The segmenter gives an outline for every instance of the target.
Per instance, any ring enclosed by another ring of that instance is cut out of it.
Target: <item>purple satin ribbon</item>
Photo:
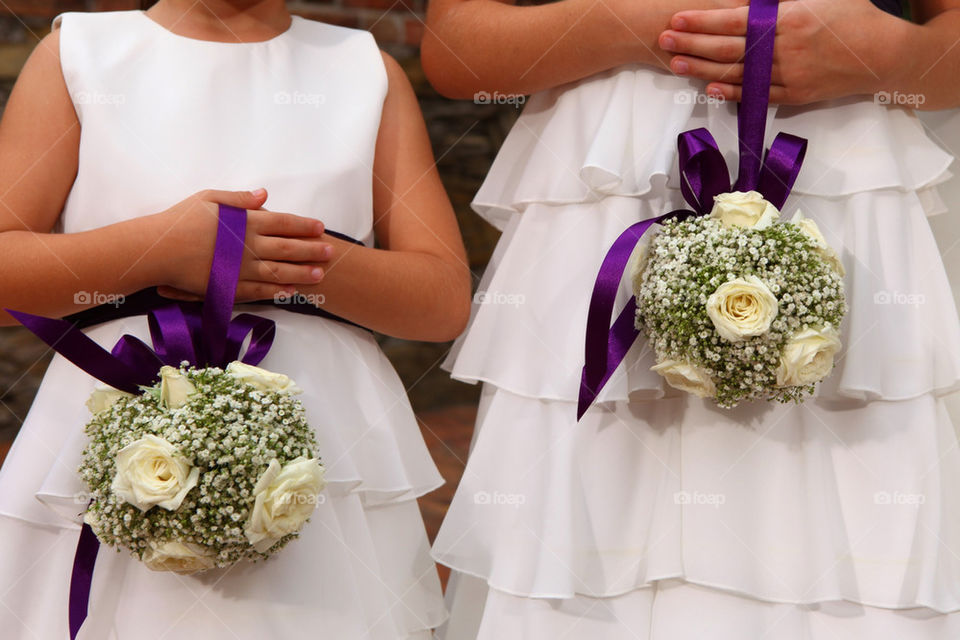
[[[99,548],[99,541],[89,524],[83,523],[78,542],[72,572],[69,596],[68,615],[70,639],[75,640],[83,623],[87,617],[89,600],[95,563]]]
[[[147,311],[153,349],[131,335],[123,335],[109,353],[81,331],[75,323],[6,309],[18,321],[59,353],[89,374],[118,389],[136,394],[140,393],[140,385],[150,385],[156,380],[161,365],[177,366],[185,360],[196,366],[225,366],[236,359],[254,366],[262,361],[272,344],[276,330],[272,320],[245,313],[231,319],[244,247],[247,211],[220,204],[217,235],[209,280],[203,305],[171,302]],[[69,624],[71,640],[75,639],[87,615],[91,584],[99,543],[91,528],[85,523],[81,530],[72,572],[69,601]],[[241,345],[249,334],[250,342],[244,354],[240,356]],[[124,311],[120,316],[133,314]]]
[[[245,210],[221,205],[213,261],[203,306],[171,302],[164,306],[147,311],[153,349],[132,335],[123,335],[109,352],[83,333],[76,324],[60,319],[53,319],[8,309],[5,310],[57,352],[91,375],[115,388],[135,394],[140,394],[140,386],[154,384],[162,365],[178,366],[185,360],[196,366],[224,366],[236,359],[255,366],[266,356],[275,336],[275,324],[272,320],[246,313],[231,318],[242,257],[247,215]],[[249,334],[250,342],[244,354],[240,355],[241,345]]]
[[[715,196],[733,190],[744,191],[757,190],[779,210],[783,206],[798,176],[807,145],[806,139],[784,133],[778,134],[764,158],[763,150],[778,6],[778,0],[753,0],[749,6],[744,65],[743,97],[738,109],[739,165],[737,184],[732,188],[726,163],[712,135],[704,128],[687,131],[678,135],[678,158],[682,195],[693,210],[680,210],[633,224],[617,238],[604,258],[594,286],[588,313],[585,341],[585,362],[582,372],[576,419],[581,419],[624,358],[641,331],[635,327],[636,301],[632,296],[611,326],[609,325],[621,279],[634,247],[653,224],[672,218],[707,215],[712,208]]]

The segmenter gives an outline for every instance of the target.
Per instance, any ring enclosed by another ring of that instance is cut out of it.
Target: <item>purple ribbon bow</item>
[[[652,225],[668,220],[706,215],[711,211],[715,196],[731,191],[731,181],[725,161],[712,135],[704,127],[681,133],[678,137],[678,157],[682,195],[693,210],[681,209],[633,224],[616,239],[604,258],[594,286],[588,313],[585,341],[585,360],[580,383],[577,419],[581,419],[624,358],[640,332],[635,325],[636,299],[632,296],[611,326],[610,321],[621,279],[635,246]],[[779,132],[764,158],[763,149],[778,6],[778,0],[752,0],[749,6],[742,100],[738,108],[739,163],[738,179],[732,190],[742,191],[757,190],[779,210],[783,206],[796,180],[806,151],[807,139]]]
[[[74,323],[6,309],[19,322],[66,358],[91,375],[120,390],[140,394],[140,385],[151,385],[157,378],[161,365],[177,366],[185,360],[196,366],[224,366],[239,358],[242,343],[249,334],[251,342],[240,360],[255,366],[266,356],[275,336],[274,320],[243,313],[231,319],[244,247],[247,211],[220,204],[217,235],[208,285],[203,305],[175,302],[146,311],[153,345],[153,350],[136,337],[124,334],[109,353],[88,337]],[[69,628],[71,640],[75,639],[87,615],[92,579],[99,543],[92,529],[84,523],[81,530],[72,572],[69,600]]]

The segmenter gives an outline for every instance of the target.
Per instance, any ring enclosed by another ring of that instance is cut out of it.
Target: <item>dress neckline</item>
[[[169,37],[202,44],[212,45],[241,46],[252,47],[266,45],[280,40],[292,32],[297,22],[300,18],[292,14],[290,24],[286,30],[272,37],[265,40],[245,42],[239,41],[220,41],[195,38],[178,34],[163,26],[148,15],[145,10],[136,11],[143,20],[164,33]]]

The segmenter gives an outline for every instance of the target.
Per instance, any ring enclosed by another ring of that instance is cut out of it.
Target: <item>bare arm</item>
[[[77,172],[80,126],[60,70],[59,59],[59,31],[55,31],[41,42],[26,64],[12,93],[0,127],[0,269],[4,274],[0,287],[1,306],[60,316],[74,310],[69,302],[82,289],[114,293],[129,293],[151,281],[150,260],[140,260],[136,268],[129,268],[139,256],[149,251],[146,240],[153,235],[140,224],[115,225],[102,231],[70,236],[48,235],[58,217]],[[16,324],[8,314],[0,312],[3,324]]]
[[[904,21],[898,26],[903,35],[893,38],[898,43],[896,59],[888,81],[880,83],[879,90],[895,90],[905,94],[922,95],[925,101],[916,108],[927,110],[933,110],[960,106],[960,0],[913,0],[911,4],[917,24],[912,24]]]
[[[376,249],[361,247],[332,238],[325,237],[335,248],[335,255],[323,281],[313,287],[297,287],[302,294],[323,294],[323,308],[379,332],[407,339],[441,341],[452,339],[464,329],[469,313],[470,278],[465,252],[452,208],[437,173],[425,125],[414,93],[401,67],[389,56],[384,55],[389,81],[376,148],[374,168],[374,229],[381,248]]]
[[[25,66],[12,93],[0,126],[0,274],[0,307],[59,317],[92,306],[97,300],[76,304],[75,295],[82,291],[123,296],[149,286],[169,284],[200,292],[205,289],[216,229],[216,202],[251,209],[260,209],[267,194],[210,192],[194,195],[168,210],[82,233],[51,234],[77,173],[80,126],[60,68],[58,30],[42,41]],[[247,241],[249,255],[245,260],[237,296],[242,299],[266,298],[294,283],[315,283],[311,265],[288,264],[269,259],[282,256],[305,262],[323,263],[322,225],[309,218],[251,212]],[[0,310],[0,325],[17,324],[9,314]],[[309,240],[272,237],[268,234],[313,238]]]
[[[545,5],[519,7],[495,0],[431,0],[428,5],[427,28],[422,45],[423,66],[429,80],[440,93],[452,98],[469,98],[479,91],[498,92],[506,94],[529,94],[577,80],[626,63],[641,63],[665,68],[669,57],[657,47],[657,38],[677,10],[684,8],[711,8],[744,6],[748,0],[692,0],[681,3],[676,0],[563,0]]]

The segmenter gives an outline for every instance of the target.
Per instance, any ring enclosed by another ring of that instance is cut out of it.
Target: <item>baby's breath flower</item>
[[[278,551],[298,534],[288,534],[263,554],[255,550],[238,524],[246,522],[254,505],[254,487],[272,459],[283,465],[301,456],[308,459],[316,458],[317,442],[301,402],[288,393],[257,389],[218,368],[195,369],[182,362],[180,371],[197,389],[184,406],[171,411],[160,402],[159,385],[144,389],[141,395],[121,398],[107,409],[95,414],[84,430],[90,437],[78,472],[90,491],[89,519],[101,543],[126,549],[141,560],[152,544],[176,541],[206,549],[216,567],[227,567],[241,560],[260,560]],[[111,489],[118,450],[147,435],[155,435],[175,445],[183,456],[201,469],[198,484],[188,492],[176,511],[155,507],[145,512],[117,497]]]
[[[719,221],[705,216],[679,221],[666,221],[651,242],[644,272],[636,281],[637,324],[652,345],[658,361],[671,360],[687,362],[709,372],[716,387],[716,403],[730,408],[745,400],[768,399],[797,402],[814,391],[814,385],[776,387],[781,354],[790,337],[809,327],[839,327],[846,310],[842,279],[799,226],[791,223],[774,224],[762,229],[723,226]],[[720,338],[706,311],[706,301],[723,283],[753,275],[763,281],[778,301],[777,314],[766,333],[734,343]]]

